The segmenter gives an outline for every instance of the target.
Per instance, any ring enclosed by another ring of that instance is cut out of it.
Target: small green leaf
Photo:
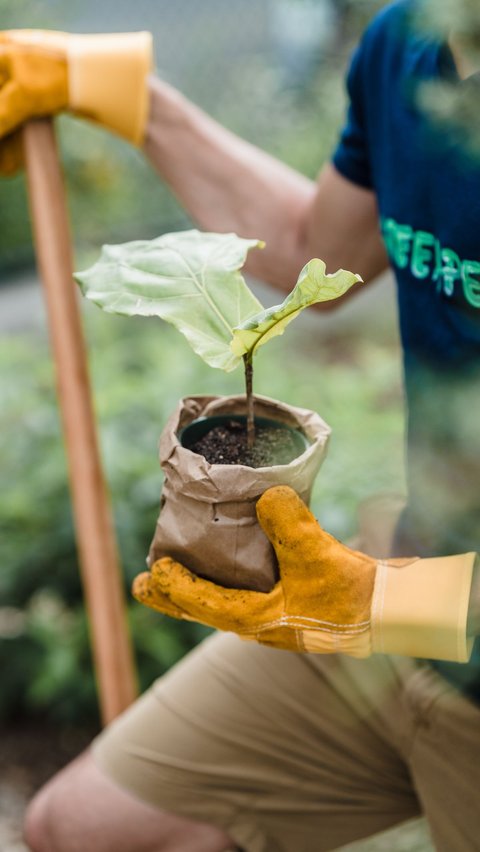
[[[157,316],[175,326],[188,340],[193,350],[211,366],[230,371],[239,365],[240,359],[230,348],[234,328],[263,308],[245,282],[239,270],[244,265],[248,251],[255,247],[263,247],[263,243],[254,239],[243,239],[234,234],[204,233],[194,230],[162,235],[151,241],[136,241],[114,246],[104,246],[99,260],[90,268],[74,275],[86,297],[108,312],[126,315]]]
[[[295,287],[282,304],[268,308],[245,320],[234,329],[231,350],[238,358],[248,353],[252,354],[257,347],[264,344],[273,337],[283,334],[286,327],[302,310],[314,304],[335,299],[343,295],[356,283],[362,283],[362,278],[358,275],[341,269],[333,274],[327,274],[325,263],[319,259],[312,259],[302,270]]]

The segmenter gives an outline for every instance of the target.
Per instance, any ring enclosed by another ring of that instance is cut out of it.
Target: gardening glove
[[[23,145],[20,131],[15,131],[0,140],[0,175],[9,176],[15,174],[23,165]]]
[[[27,119],[55,114],[67,110],[95,121],[138,146],[142,141],[147,118],[148,100],[146,78],[152,66],[152,40],[148,32],[90,35],[72,35],[60,32],[39,30],[11,30],[0,33],[0,138],[6,137],[0,148],[0,171],[5,174],[12,173],[21,161],[20,137],[14,133]]]
[[[469,659],[473,643],[465,637],[470,588],[476,555],[472,553],[442,558],[381,561],[346,547],[323,530],[297,494],[290,487],[278,486],[267,490],[257,502],[257,519],[274,547],[278,559],[280,579],[269,593],[224,588],[198,577],[173,559],[163,558],[154,563],[150,572],[144,572],[134,580],[133,594],[142,603],[174,617],[197,621],[221,630],[232,631],[244,638],[282,649],[319,653],[341,652],[356,657],[367,657],[373,652],[391,653],[464,662]]]

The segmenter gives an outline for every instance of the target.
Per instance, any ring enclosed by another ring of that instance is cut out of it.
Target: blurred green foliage
[[[271,51],[254,50],[226,55],[216,53],[215,30],[208,15],[195,17],[194,30],[183,33],[187,44],[196,48],[190,66],[184,61],[181,71],[170,68],[164,69],[167,77],[181,76],[188,94],[226,126],[281,158],[312,178],[332,149],[343,115],[345,103],[343,77],[352,45],[368,18],[383,4],[382,0],[352,1],[338,4],[340,16],[337,33],[328,50],[311,68],[299,86],[292,83]],[[63,115],[57,122],[63,162],[66,174],[73,232],[78,255],[87,257],[103,243],[155,237],[162,232],[188,227],[189,220],[167,187],[157,179],[141,154],[110,134],[88,123]],[[33,262],[24,178],[21,174],[0,182],[0,281],[8,272]],[[75,18],[76,0],[67,12],[59,0],[0,0],[0,28],[27,26],[61,28]],[[90,27],[95,30],[95,10],[92,6]],[[237,21],[237,25],[245,36],[246,21]],[[230,26],[234,32],[236,11],[231,15]]]
[[[63,116],[58,120],[59,140],[66,176],[72,231],[79,255],[86,256],[97,251],[100,244],[154,236],[166,228],[173,230],[185,226],[188,220],[164,185],[154,176],[151,168],[139,153],[123,142],[88,123]],[[0,277],[9,271],[22,268],[33,262],[33,256],[24,175],[22,173],[0,182],[0,207],[2,222],[0,230]]]
[[[349,54],[363,28],[377,10],[385,5],[385,0],[336,0],[337,24],[335,37],[300,85],[290,85],[280,65],[269,52],[256,51],[227,57],[211,49],[215,34],[207,15],[195,19],[196,32],[187,34],[196,50],[190,65],[183,59],[181,75],[187,90],[220,121],[249,140],[264,147],[312,178],[333,147],[343,115],[345,103],[343,77]],[[121,141],[87,123],[64,116],[58,120],[62,157],[66,171],[73,229],[78,253],[82,256],[95,252],[100,243],[152,237],[163,231],[188,227],[189,220],[166,186],[157,180],[140,154]],[[24,179],[21,175],[0,181],[0,280],[9,270],[23,267],[33,261]],[[462,89],[445,83],[428,87],[419,93],[420,102],[433,117],[453,133],[454,141],[460,141],[477,154],[480,149],[477,102],[477,84]],[[478,55],[480,19],[476,0],[447,0],[439,6],[432,0],[422,0],[423,25],[442,35],[453,25],[468,42],[468,49]],[[15,26],[62,27],[67,13],[59,0],[0,0],[0,29]],[[72,21],[81,4],[73,0],[68,11]],[[166,68],[165,72],[175,83],[176,68]],[[91,28],[95,29],[95,8],[91,6]]]
[[[0,716],[7,717],[23,711],[46,713],[56,720],[80,721],[95,718],[95,702],[86,624],[83,608],[51,360],[45,340],[27,335],[8,338],[0,346],[0,392],[3,403],[0,416],[0,465],[6,485],[0,494],[0,658],[2,665]],[[398,348],[348,336],[330,339],[307,329],[271,342],[270,352],[261,352],[256,361],[256,392],[317,410],[334,429],[330,452],[318,479],[312,503],[319,519],[331,532],[344,539],[354,531],[356,507],[360,500],[379,491],[402,489],[403,414]],[[127,593],[134,575],[143,569],[158,510],[162,478],[157,459],[158,436],[179,397],[192,393],[243,393],[242,371],[228,375],[205,366],[177,333],[157,320],[129,320],[86,309],[91,365],[103,458],[111,492]],[[129,608],[143,688],[181,656],[207,632],[197,625],[172,621],[131,602]],[[288,369],[277,369],[288,360]]]
[[[463,80],[461,86],[455,75],[424,83],[417,91],[417,101],[419,106],[442,131],[453,146],[477,161],[480,155],[480,120],[478,106],[479,83],[477,74],[473,74],[468,80]],[[446,40],[450,34],[461,47],[462,57],[469,65],[469,75],[480,68],[480,11],[478,0],[442,0],[441,4],[431,0],[424,0],[419,6],[418,25],[421,32],[434,33],[438,39]]]
[[[5,485],[0,494],[0,658],[2,669],[0,719],[24,713],[39,713],[59,722],[97,720],[97,712],[86,619],[83,607],[51,361],[46,340],[37,333],[10,336],[0,344],[0,467]],[[402,490],[403,419],[400,368],[396,341],[391,345],[351,336],[328,337],[310,331],[291,333],[259,356],[256,365],[256,392],[319,411],[334,429],[330,452],[318,479],[312,504],[323,525],[339,538],[346,538],[354,531],[356,507],[361,499],[382,490]],[[156,321],[136,321],[107,316],[93,308],[85,311],[102,451],[112,498],[127,593],[134,575],[143,569],[158,510],[162,474],[156,460],[158,436],[179,397],[191,393],[242,393],[243,376],[208,369],[175,331]],[[200,103],[226,125],[313,178],[334,143],[344,108],[343,75],[349,52],[367,18],[382,4],[381,0],[341,0],[342,25],[328,55],[317,63],[304,86],[289,85],[279,68],[259,52],[225,64],[224,72],[213,75]],[[101,243],[151,237],[190,225],[182,209],[137,151],[95,126],[64,116],[57,120],[79,268],[98,254]],[[129,612],[142,688],[173,664],[208,631],[198,625],[174,622],[130,601]],[[33,260],[23,175],[0,182],[0,276]],[[61,26],[61,0],[0,0],[0,26]],[[195,61],[208,63],[210,31],[194,34],[206,40]],[[191,65],[192,89],[198,69]]]

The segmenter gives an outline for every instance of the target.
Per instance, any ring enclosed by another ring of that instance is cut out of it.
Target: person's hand
[[[21,131],[15,131],[0,140],[0,176],[7,176],[14,175],[23,165],[23,147],[21,135]]]
[[[320,653],[342,652],[357,657],[365,657],[375,651],[462,661],[467,660],[472,647],[466,638],[468,599],[475,554],[437,559],[412,559],[384,562],[348,548],[322,530],[309,510],[291,488],[279,486],[267,490],[257,503],[257,515],[262,528],[274,547],[279,565],[280,579],[270,593],[224,588],[197,576],[171,558],[163,558],[154,563],[150,572],[141,573],[134,581],[133,594],[141,602],[170,616],[197,621],[280,649]]]
[[[150,34],[145,32],[117,34],[79,35],[40,30],[11,30],[0,33],[0,167],[0,173],[11,174],[18,168],[22,160],[20,137],[17,131],[25,121],[36,117],[49,116],[68,110],[97,122],[137,145],[142,142],[147,117],[148,101],[146,79],[152,65],[152,44]]]

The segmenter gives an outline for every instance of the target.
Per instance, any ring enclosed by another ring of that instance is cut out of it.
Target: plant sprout
[[[230,372],[243,362],[245,373],[248,445],[252,447],[254,439],[253,358],[258,348],[283,332],[288,324],[304,309],[316,303],[339,298],[354,284],[363,281],[359,275],[343,270],[328,275],[323,260],[314,259],[305,265],[293,290],[280,305],[264,309],[246,283],[240,271],[250,250],[265,245],[259,240],[241,238],[234,234],[207,233],[192,230],[163,235],[151,241],[136,241],[114,246],[104,246],[99,259],[92,267],[74,276],[85,296],[106,311],[125,315],[157,316],[172,324],[186,337],[192,348],[210,366]]]

